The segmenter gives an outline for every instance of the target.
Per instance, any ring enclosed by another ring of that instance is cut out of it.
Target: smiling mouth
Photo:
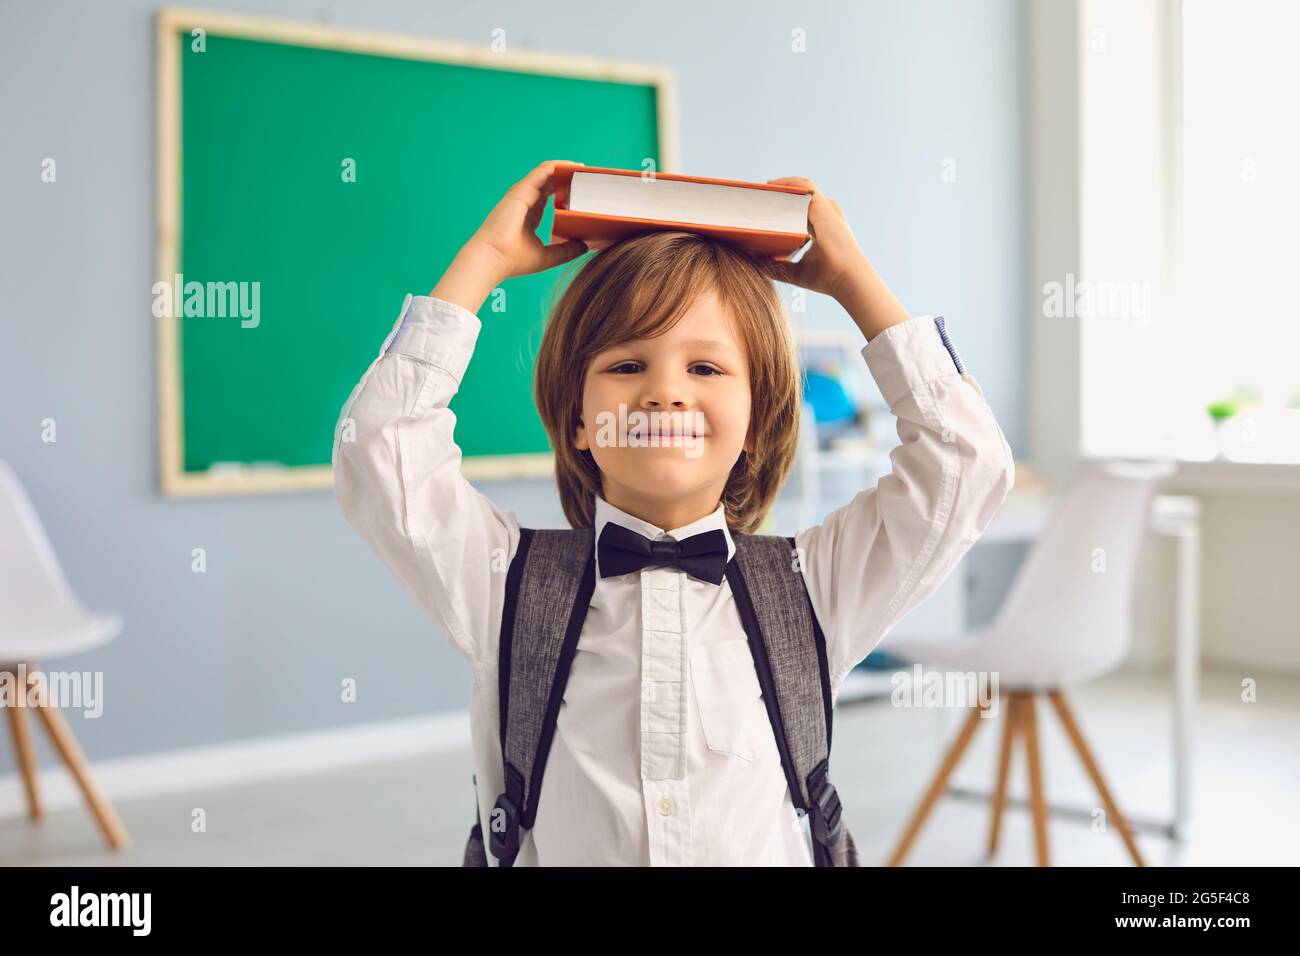
[[[705,436],[692,432],[677,432],[670,430],[659,430],[658,432],[644,431],[632,431],[628,433],[628,438],[634,438],[639,441],[652,439],[656,437],[662,440],[675,440],[698,439]]]

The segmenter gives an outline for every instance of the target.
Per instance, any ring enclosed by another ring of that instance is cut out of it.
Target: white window
[[[1084,4],[1081,36],[1080,275],[1062,283],[1079,320],[1080,444],[1084,455],[1168,456],[1178,459],[1300,463],[1300,188],[1300,3],[1283,0],[1185,0],[1181,3],[1126,3],[1104,0]]]

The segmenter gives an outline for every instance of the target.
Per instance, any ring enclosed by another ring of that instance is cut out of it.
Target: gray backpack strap
[[[825,637],[814,614],[802,575],[794,560],[795,538],[734,533],[735,559],[727,565],[727,575],[749,643],[794,805],[808,816],[813,839],[814,861],[816,866],[859,866],[856,847],[842,815],[838,794],[829,780],[828,769],[833,713]]]
[[[512,866],[519,850],[521,832],[534,826],[543,774],[580,632],[595,586],[594,530],[589,529],[521,529],[520,543],[508,574],[499,651],[500,727],[505,789],[495,803],[489,823],[489,845],[500,866]]]

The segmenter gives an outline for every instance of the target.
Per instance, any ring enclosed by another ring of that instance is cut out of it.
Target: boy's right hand
[[[459,252],[430,295],[450,301],[476,312],[493,289],[507,278],[541,272],[567,262],[588,251],[586,244],[577,239],[544,245],[535,232],[545,210],[547,199],[554,191],[553,174],[557,160],[542,163],[510,188]]]

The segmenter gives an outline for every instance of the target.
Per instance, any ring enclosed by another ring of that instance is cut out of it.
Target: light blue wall
[[[153,3],[5,0],[0,15],[0,450],[26,484],[76,590],[88,607],[121,613],[127,628],[112,646],[65,662],[68,669],[104,671],[106,713],[96,721],[73,716],[74,729],[91,757],[108,757],[465,707],[469,671],[342,520],[328,492],[171,502],[156,492],[154,326],[150,311],[153,276],[154,168]],[[1020,6],[1018,0],[769,4],[659,1],[656,5],[569,3],[292,2],[209,3],[204,6],[486,43],[493,28],[504,27],[510,47],[665,62],[679,73],[682,168],[703,174],[758,179],[804,174],[842,204],[867,252],[910,310],[943,313],[964,360],[979,379],[1017,454],[1025,453]],[[562,524],[550,485],[509,484],[484,487],[526,524]],[[849,325],[837,306],[813,302],[812,322]],[[359,702],[340,703],[340,681],[358,680]],[[44,157],[57,159],[57,184],[39,181]],[[194,547],[207,549],[207,574],[190,572]],[[44,418],[57,420],[57,443],[40,441]],[[794,28],[806,30],[807,53],[789,50]],[[956,183],[940,178],[945,158],[956,162]],[[13,766],[7,747],[0,747],[0,772]],[[408,290],[392,289],[394,314]],[[520,157],[521,172],[544,157]]]

